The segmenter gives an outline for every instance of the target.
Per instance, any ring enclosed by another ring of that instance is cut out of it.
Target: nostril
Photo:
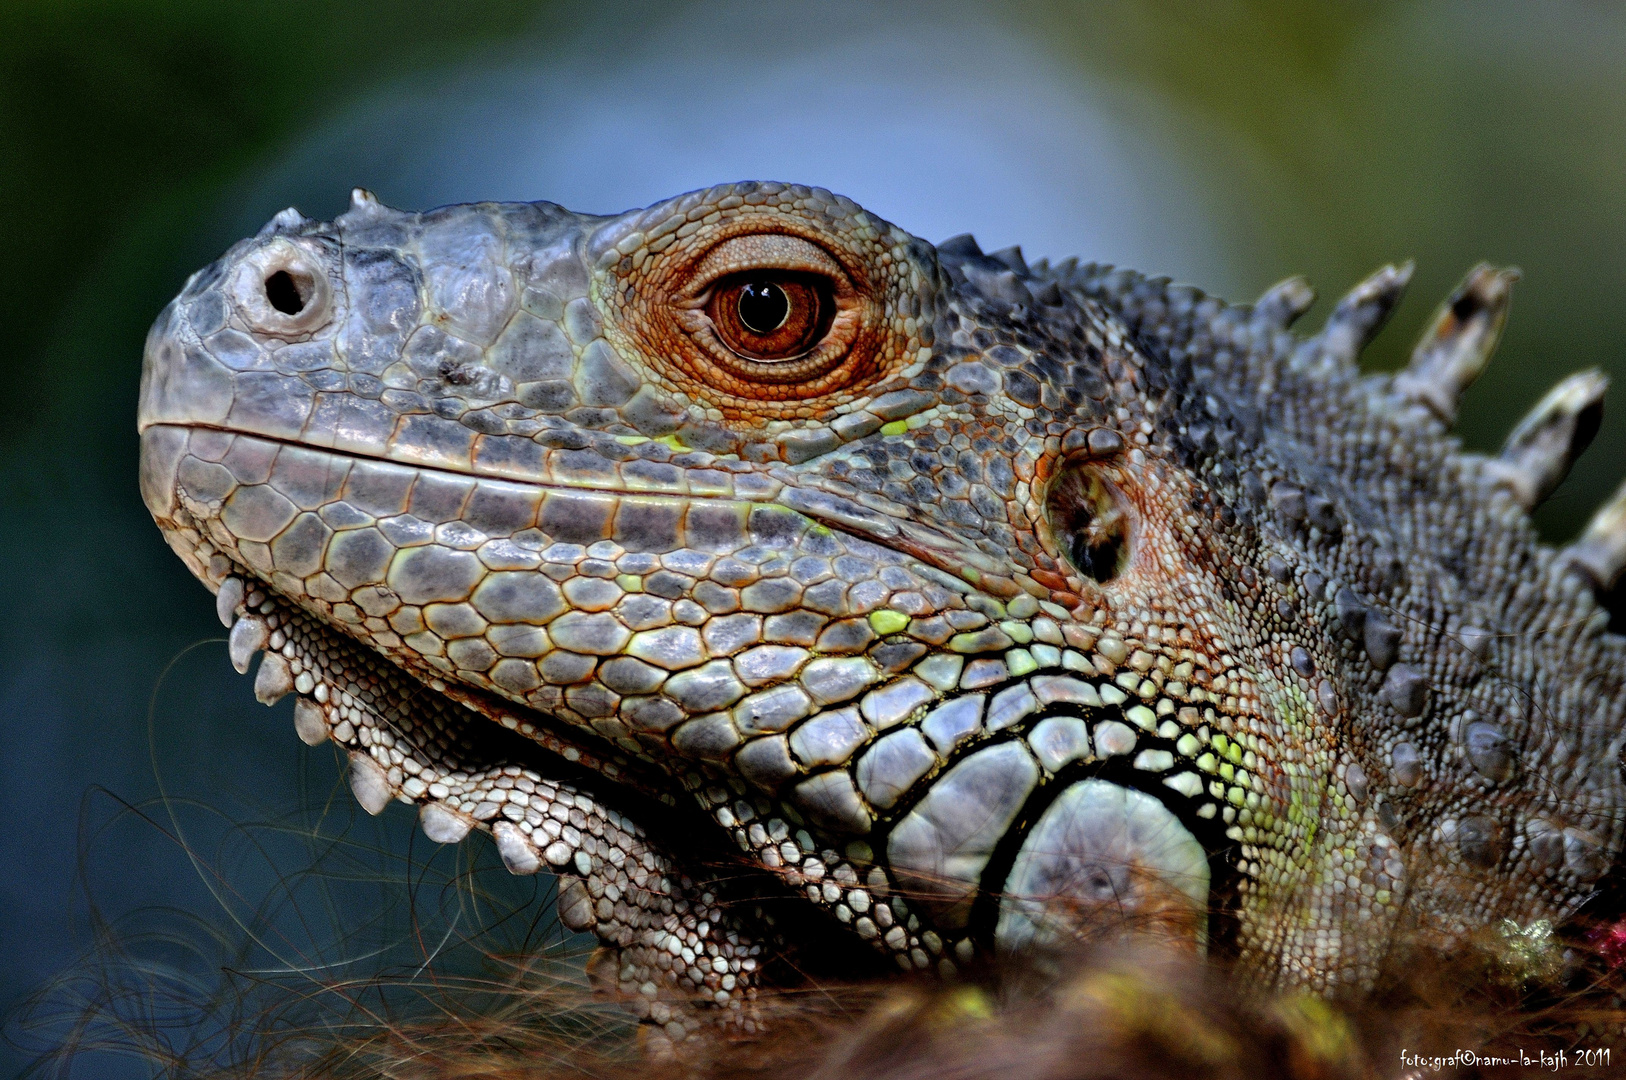
[[[264,286],[267,299],[273,308],[286,315],[293,316],[304,310],[307,302],[308,288],[302,290],[298,281],[285,270],[278,270],[264,279]]]
[[[291,341],[315,333],[330,322],[333,314],[333,289],[326,269],[327,257],[315,241],[274,235],[261,247],[251,251],[237,264],[227,293],[249,331]]]

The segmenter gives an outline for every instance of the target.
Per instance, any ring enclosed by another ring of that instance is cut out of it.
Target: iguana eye
[[[872,360],[873,341],[859,345],[869,299],[843,264],[823,248],[801,237],[772,232],[737,235],[716,245],[678,275],[684,282],[671,310],[705,358],[702,376],[711,386],[721,385],[750,397],[809,396],[851,379],[862,363]]]
[[[816,345],[828,330],[834,310],[830,284],[814,275],[753,273],[725,280],[715,288],[706,311],[724,345],[747,359],[766,361],[786,360],[802,355]]]
[[[604,336],[625,356],[643,361],[663,384],[727,425],[783,420],[810,422],[823,411],[851,402],[872,386],[926,361],[936,331],[935,282],[925,248],[851,205],[814,189],[747,184],[691,196],[606,224],[587,238],[583,251],[594,263],[594,301],[603,319]]]

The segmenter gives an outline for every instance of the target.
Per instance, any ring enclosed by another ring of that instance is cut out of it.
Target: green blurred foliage
[[[1209,189],[1215,216],[1231,220],[1242,234],[1241,271],[1258,290],[1291,273],[1305,273],[1322,292],[1323,313],[1344,289],[1383,263],[1415,258],[1419,267],[1406,303],[1363,360],[1371,368],[1399,367],[1438,300],[1479,260],[1520,267],[1524,272],[1500,355],[1466,399],[1458,430],[1471,449],[1494,450],[1517,418],[1555,381],[1575,370],[1597,366],[1626,381],[1626,108],[1626,5],[1601,0],[1560,4],[1467,0],[1160,0],[1018,0],[1020,17],[1042,27],[1060,55],[1119,81],[1128,95],[1151,87],[1177,105],[1174,142],[1187,146],[1192,170]],[[1536,516],[1545,534],[1557,540],[1573,534],[1626,472],[1626,417],[1616,410],[1570,480]]]

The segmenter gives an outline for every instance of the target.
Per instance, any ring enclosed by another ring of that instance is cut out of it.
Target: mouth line
[[[1008,599],[1021,591],[1005,569],[974,546],[908,516],[901,507],[891,514],[814,486],[799,486],[755,467],[738,470],[727,468],[727,462],[705,467],[674,466],[667,462],[655,463],[684,472],[704,471],[727,477],[728,491],[696,492],[595,484],[558,483],[452,465],[416,462],[351,448],[338,448],[214,424],[163,422],[142,426],[141,434],[166,427],[188,432],[212,432],[224,437],[249,439],[296,451],[438,475],[458,477],[476,483],[511,484],[540,492],[720,504],[730,503],[783,507],[819,525],[861,541],[889,547],[922,563],[945,585],[959,592],[977,590]],[[611,460],[584,447],[576,453],[593,453],[601,462]]]
[[[156,428],[171,427],[189,431],[213,432],[226,436],[251,439],[297,450],[445,475],[463,477],[471,480],[514,484],[546,490],[637,496],[753,502],[768,502],[772,496],[768,493],[727,494],[665,490],[638,487],[564,483],[539,480],[512,473],[474,467],[462,468],[452,464],[415,461],[354,448],[343,448],[210,423],[182,423],[163,421],[141,426],[140,435]],[[693,468],[705,468],[710,471],[725,472],[732,477],[761,474],[755,470],[734,471],[724,466],[671,466],[686,472]],[[637,443],[625,443],[621,445],[640,445],[658,440],[644,439]],[[591,452],[590,448],[584,447],[569,452]],[[707,453],[697,449],[682,453]],[[736,460],[716,458],[719,463]]]

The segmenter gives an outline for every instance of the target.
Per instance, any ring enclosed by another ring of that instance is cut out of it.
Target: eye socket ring
[[[244,258],[233,277],[231,291],[233,302],[250,329],[261,334],[292,339],[306,337],[326,324],[332,317],[333,295],[327,272],[318,253],[307,246],[284,237],[276,237]]]

